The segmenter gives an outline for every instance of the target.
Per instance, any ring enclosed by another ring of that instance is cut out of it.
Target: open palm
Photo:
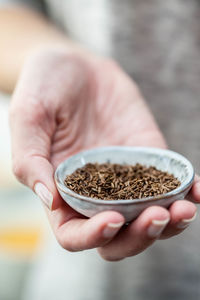
[[[68,156],[78,151],[98,146],[109,145],[132,145],[143,146],[165,147],[165,142],[154,120],[142,98],[136,86],[126,74],[114,63],[102,61],[89,66],[80,61],[71,61],[66,63],[66,71],[65,78],[70,78],[70,82],[64,82],[66,90],[71,89],[71,96],[66,96],[64,92],[59,100],[59,105],[56,128],[54,135],[52,149],[52,160],[55,166]],[[58,88],[58,95],[59,93],[59,85]]]
[[[165,142],[152,116],[135,84],[116,64],[107,60],[75,55],[66,55],[58,52],[34,56],[26,65],[23,71],[14,95],[11,107],[11,121],[14,169],[16,175],[24,183],[31,187],[52,210],[47,210],[49,219],[57,239],[64,248],[73,251],[99,247],[99,252],[105,259],[116,260],[139,253],[149,246],[163,232],[162,237],[169,237],[182,231],[184,226],[182,220],[190,219],[194,216],[196,208],[193,204],[185,200],[179,201],[173,204],[169,211],[160,207],[152,207],[144,211],[138,218],[127,227],[122,227],[125,221],[123,216],[116,212],[103,212],[88,220],[76,212],[62,201],[56,190],[52,175],[57,165],[69,156],[79,151],[93,147],[109,145],[125,145],[165,147]]]

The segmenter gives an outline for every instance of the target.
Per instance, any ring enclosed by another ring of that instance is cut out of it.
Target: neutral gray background
[[[200,124],[199,120],[200,110],[200,0],[170,0],[166,1],[156,0],[95,0],[46,0],[49,15],[65,29],[71,37],[93,50],[116,59],[138,84],[153,112],[169,144],[170,148],[179,152],[188,157],[194,165],[196,171],[200,172],[199,158],[200,140]],[[198,216],[196,221],[184,234],[166,241],[158,242],[142,254],[136,257],[117,263],[110,263],[104,262],[92,251],[75,254],[67,253],[59,248],[54,241],[49,246],[30,277],[30,284],[27,290],[26,299],[49,300],[53,299],[88,300],[111,299],[136,300],[164,300],[173,299],[177,300],[200,299],[200,239],[199,234],[200,222]]]

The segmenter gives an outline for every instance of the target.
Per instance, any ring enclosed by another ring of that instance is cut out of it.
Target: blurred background
[[[10,140],[9,136],[8,115],[9,97],[2,94],[0,94],[0,118],[1,122],[0,131],[0,189],[0,300],[20,300],[27,279],[31,269],[44,248],[44,237],[48,240],[49,228],[40,201],[32,192],[19,183],[17,181],[12,173],[11,166]]]
[[[132,299],[131,294],[134,290],[139,297],[135,299],[160,299],[164,300],[173,299],[199,299],[200,266],[199,251],[199,216],[196,221],[184,234],[167,241],[160,242],[130,261],[128,259],[114,264],[104,261],[93,251],[87,251],[76,253],[70,253],[60,248],[52,234],[40,200],[32,192],[17,181],[12,173],[11,162],[11,153],[8,118],[9,97],[0,93],[0,138],[1,142],[0,153],[0,273],[0,300],[13,300],[64,299],[67,291],[68,299],[93,299],[94,294],[99,299]],[[196,169],[199,170],[198,155],[198,148],[199,139],[194,138],[198,131],[194,131],[195,122],[189,122],[186,130],[182,130],[181,125],[178,131],[179,139],[174,133],[175,128],[184,123],[183,120],[174,118],[173,130],[162,126],[168,139],[176,150],[186,155],[193,163]],[[116,282],[120,282],[122,278],[126,278],[123,288],[115,292]],[[157,114],[159,123],[163,125],[165,110],[161,110],[161,113]],[[192,138],[187,135],[190,128],[193,139],[193,147],[187,142]],[[152,286],[157,287],[158,280],[160,283],[159,288],[152,291]],[[155,114],[158,107],[150,104]],[[175,297],[176,293],[180,293],[181,297],[185,294],[185,298]],[[183,289],[183,282],[186,283],[187,294]],[[172,117],[173,105],[171,105],[171,111],[167,113]],[[192,293],[196,298],[188,298]],[[160,282],[160,277],[165,278]]]
[[[32,192],[18,183],[12,174],[8,120],[9,97],[4,95],[0,94],[0,118],[1,122],[0,131],[0,300],[40,300],[53,299],[66,300],[66,290],[69,300],[77,299],[84,300],[104,299],[114,300],[118,299],[129,300],[135,295],[134,299],[163,300],[196,300],[200,299],[200,241],[199,234],[200,220],[199,215],[194,223],[181,235],[166,241],[160,241],[135,258],[128,259],[114,264],[104,261],[98,257],[95,251],[84,251],[80,253],[70,253],[59,248],[53,237],[40,201]],[[199,31],[200,1],[196,0],[144,1],[140,0],[110,1],[81,1],[76,0],[56,1],[46,0],[49,16],[65,28],[71,37],[89,48],[107,56],[111,56],[120,63],[122,67],[138,84],[168,142],[169,148],[185,155],[194,165],[196,172],[200,173],[199,153],[200,145],[200,124],[199,120],[200,104],[200,63],[200,38]],[[29,285],[27,295],[24,289]],[[128,8],[126,11],[124,2]],[[30,3],[26,0],[21,2]],[[42,1],[32,1],[38,3]]]

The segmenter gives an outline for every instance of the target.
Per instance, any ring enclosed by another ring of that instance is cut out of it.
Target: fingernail
[[[162,232],[168,223],[170,219],[169,218],[165,220],[152,220],[152,222],[150,226],[148,228],[147,233],[150,238],[155,238],[159,236]]]
[[[52,193],[48,190],[44,184],[40,183],[36,183],[34,187],[34,190],[35,192],[46,206],[51,210],[52,210],[53,197]]]
[[[117,233],[124,223],[122,222],[118,223],[108,223],[108,224],[105,228],[103,232],[103,236],[106,238],[111,238]]]
[[[197,215],[197,211],[192,218],[188,219],[183,219],[177,224],[177,228],[182,229],[183,229],[189,226],[191,222],[193,222],[195,219]]]

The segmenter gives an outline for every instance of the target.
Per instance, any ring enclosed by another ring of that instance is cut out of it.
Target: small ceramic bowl
[[[176,200],[184,199],[186,195],[189,191],[193,183],[194,177],[194,169],[190,162],[183,156],[173,151],[146,147],[134,147],[113,146],[109,147],[103,147],[81,152],[67,159],[59,165],[55,173],[55,181],[59,192],[61,196],[72,208],[85,216],[90,217],[100,212],[110,210],[120,212],[128,222],[134,219],[145,209],[150,206],[157,205],[162,206],[167,208]],[[172,174],[180,180],[181,184],[179,187],[168,193],[156,196],[139,199],[117,200],[106,200],[96,199],[80,195],[67,188],[64,183],[66,176],[72,173],[78,168],[82,167],[88,162],[93,163],[106,163],[106,162],[122,164],[129,164],[134,165],[137,163],[147,166],[154,166],[158,169]]]

